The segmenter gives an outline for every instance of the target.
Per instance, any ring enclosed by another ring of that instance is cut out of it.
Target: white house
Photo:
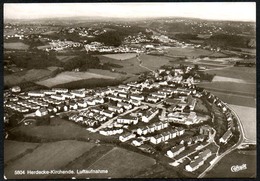
[[[136,137],[136,135],[131,133],[129,133],[119,136],[119,140],[123,142],[124,142]]]
[[[43,116],[47,115],[48,114],[48,110],[45,108],[42,108],[38,109],[35,113],[35,115],[40,117]]]
[[[125,115],[127,116],[122,116],[117,118],[117,123],[124,124],[137,124],[138,122],[138,118],[136,117]]]

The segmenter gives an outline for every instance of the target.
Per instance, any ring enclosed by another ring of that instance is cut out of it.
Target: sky
[[[159,17],[188,17],[205,19],[216,20],[252,21],[256,22],[256,4],[253,2],[223,2],[185,3],[180,3],[4,3],[4,19],[26,19],[45,18],[68,17],[86,16],[89,17],[94,16],[105,17],[128,18]]]

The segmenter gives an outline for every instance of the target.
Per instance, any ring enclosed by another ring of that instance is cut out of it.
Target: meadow
[[[87,72],[73,72],[65,71],[55,76],[55,77],[40,81],[36,82],[37,84],[42,85],[49,87],[52,87],[61,84],[69,83],[72,82],[86,79],[90,79],[94,78],[101,79],[115,79],[115,76],[111,76],[99,74]]]
[[[125,60],[130,59],[136,57],[137,54],[135,53],[122,53],[118,54],[106,54],[102,56],[106,57],[118,60]]]
[[[25,70],[21,72],[17,72],[12,74],[6,75],[4,77],[4,84],[7,86],[11,86],[19,84],[24,82],[31,81],[37,81],[42,78],[50,76],[53,72],[54,71],[43,69],[30,69],[29,71]]]
[[[4,49],[20,50],[27,50],[29,47],[29,45],[27,45],[22,42],[11,42],[9,43],[4,43]]]

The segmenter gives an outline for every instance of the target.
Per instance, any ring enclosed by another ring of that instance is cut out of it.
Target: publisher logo
[[[247,165],[245,164],[241,164],[243,165],[238,166],[240,165],[235,165],[231,167],[231,171],[234,172],[238,172],[244,170],[248,169],[247,168]]]

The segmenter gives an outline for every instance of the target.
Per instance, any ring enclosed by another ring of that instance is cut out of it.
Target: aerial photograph
[[[3,107],[4,135],[3,145],[4,179],[109,179],[138,178],[147,179],[158,178],[162,179],[179,178],[256,178],[257,173],[256,78],[256,2],[234,2],[189,2],[97,3],[3,3],[3,10]]]

